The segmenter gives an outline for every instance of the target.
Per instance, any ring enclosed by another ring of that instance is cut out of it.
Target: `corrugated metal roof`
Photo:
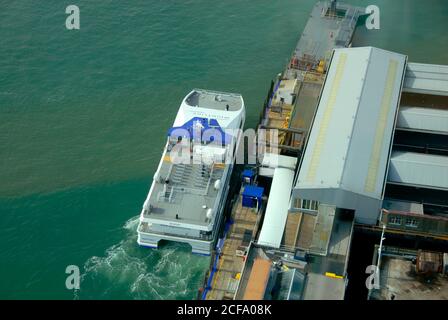
[[[395,118],[407,56],[371,47],[335,49],[331,62],[301,165],[295,189],[341,189],[381,200]]]
[[[448,110],[440,108],[437,109],[433,108],[420,107],[412,106],[400,106],[397,121],[397,128],[410,129],[410,130],[427,131],[437,132],[441,133],[448,134]]]
[[[448,157],[445,156],[419,153],[405,152],[393,152],[391,157],[388,176],[388,181],[391,182],[416,186],[422,186],[427,188],[448,189]]]
[[[289,207],[289,202],[292,184],[294,176],[294,171],[286,168],[276,168],[274,174],[265,215],[263,224],[258,241],[258,244],[276,248],[279,248],[280,246],[284,231]]]
[[[408,63],[403,88],[403,92],[410,92],[440,95],[448,95],[448,66],[444,65],[439,65],[416,63]]]

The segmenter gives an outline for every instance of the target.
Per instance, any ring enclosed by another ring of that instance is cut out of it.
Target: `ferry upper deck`
[[[241,95],[238,94],[226,93],[215,91],[205,90],[199,89],[195,89],[188,95],[185,101],[189,106],[210,109],[225,111],[236,111],[240,110],[243,106],[243,101]]]

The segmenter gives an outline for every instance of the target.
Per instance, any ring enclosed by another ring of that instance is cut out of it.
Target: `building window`
[[[418,221],[416,219],[408,218],[406,220],[406,226],[409,227],[418,227]]]
[[[402,222],[401,217],[395,216],[390,216],[389,220],[389,224],[394,225],[401,225]]]
[[[318,209],[319,202],[318,201],[302,199],[301,202],[301,208],[306,210],[317,211]]]

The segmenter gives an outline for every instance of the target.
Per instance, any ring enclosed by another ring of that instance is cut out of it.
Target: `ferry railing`
[[[151,230],[151,229],[148,225],[142,224],[141,224],[139,228],[139,231],[145,233],[166,236],[181,238],[197,240],[204,241],[210,241],[214,238],[213,234],[209,235],[194,236],[188,235],[182,235],[174,233],[164,232],[156,230]]]

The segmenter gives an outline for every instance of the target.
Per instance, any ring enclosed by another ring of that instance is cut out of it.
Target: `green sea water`
[[[168,243],[160,251],[137,247],[135,230],[139,213],[161,154],[166,131],[172,123],[182,98],[194,87],[241,92],[247,106],[247,127],[253,127],[256,123],[271,80],[288,61],[315,1],[309,0],[228,0],[218,1],[196,0],[153,0],[111,1],[75,0],[65,3],[59,0],[24,1],[0,1],[0,298],[9,299],[194,299],[210,262],[209,258],[190,254],[187,246]],[[412,62],[448,64],[448,39],[447,34],[448,2],[444,0],[386,0],[354,1],[347,2],[360,5],[376,4],[381,10],[381,30],[370,31],[360,27],[354,39],[356,45],[371,45],[406,54]],[[65,268],[69,265],[79,265],[82,275],[81,290],[74,292],[65,288]],[[67,30],[65,8],[71,4],[79,5],[81,15],[81,30]]]

